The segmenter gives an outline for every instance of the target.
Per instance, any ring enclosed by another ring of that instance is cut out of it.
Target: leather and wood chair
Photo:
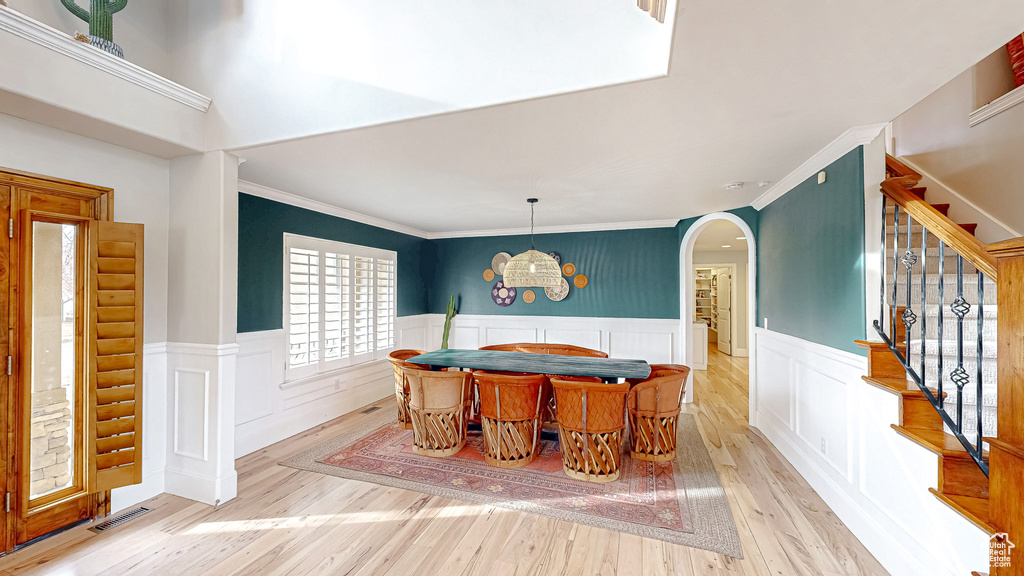
[[[565,381],[584,382],[600,383],[604,381],[600,377],[592,376],[564,375],[557,375],[547,374],[542,391],[543,415],[542,415],[544,426],[547,428],[557,429],[557,405],[551,384],[551,379],[557,379]]]
[[[480,398],[481,422],[484,440],[484,459],[488,464],[502,468],[522,467],[533,461],[537,450],[544,407],[542,403],[542,390],[547,378],[543,375],[536,374],[501,372],[490,372],[480,370],[472,372]]]
[[[567,381],[555,378],[551,380],[557,402],[560,445],[563,459],[563,470],[570,477],[595,482],[610,482],[619,478],[622,434],[626,425],[624,413],[625,399],[629,386],[628,382],[610,384],[594,382]]]
[[[662,462],[674,460],[677,443],[677,424],[681,406],[681,400],[690,368],[682,365],[669,365],[651,365],[652,372],[645,380],[629,380],[631,387],[627,397],[627,406],[631,431],[631,452],[634,459]]]
[[[414,364],[407,362],[408,358],[427,353],[424,351],[409,349],[401,349],[399,350],[394,350],[386,356],[393,366],[394,377],[395,381],[395,392],[398,410],[398,422],[403,425],[406,429],[412,429],[411,421],[408,415],[409,386],[402,370],[405,366],[418,369],[427,369],[427,367],[422,365]]]
[[[562,344],[540,343],[511,343],[504,344],[485,346],[478,349],[483,350],[490,350],[545,354],[551,354],[573,356],[581,356],[607,358],[607,353],[597,350],[572,345]]]
[[[424,456],[443,457],[454,455],[465,446],[468,417],[472,395],[472,373],[459,371],[430,371],[403,366],[403,372],[409,384],[409,411],[413,433],[413,451]]]

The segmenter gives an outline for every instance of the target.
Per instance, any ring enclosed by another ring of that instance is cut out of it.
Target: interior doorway
[[[751,365],[756,354],[753,325],[756,314],[756,240],[748,224],[736,215],[728,213],[714,213],[701,218],[687,230],[680,247],[680,269],[681,355],[694,370],[707,370],[710,364],[726,358],[730,364],[742,361]],[[693,400],[692,376],[684,396],[687,403]],[[753,398],[752,379],[748,379],[748,392]]]

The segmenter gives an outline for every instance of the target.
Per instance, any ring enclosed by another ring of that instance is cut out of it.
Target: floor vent
[[[376,411],[382,408],[379,406],[374,406],[372,407],[371,407],[361,411],[362,414],[368,414]]]
[[[143,515],[151,511],[151,509],[144,507],[138,507],[137,509],[130,510],[108,519],[103,520],[92,527],[88,529],[96,533],[100,533],[118,526]]]

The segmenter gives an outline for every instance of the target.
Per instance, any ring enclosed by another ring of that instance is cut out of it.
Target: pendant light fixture
[[[535,197],[527,200],[531,208],[531,249],[515,256],[505,265],[503,282],[506,287],[560,287],[562,282],[561,268],[554,258],[547,254],[535,250],[533,231],[534,227],[534,205],[539,201]]]

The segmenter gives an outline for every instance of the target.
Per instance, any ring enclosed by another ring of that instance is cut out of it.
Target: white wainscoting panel
[[[594,349],[600,349],[602,340],[602,331],[598,329],[586,330],[575,330],[554,328],[544,330],[542,336],[543,342],[556,343],[560,343]]]
[[[177,455],[207,461],[209,457],[209,437],[210,371],[184,368],[175,368],[174,373],[173,405],[174,411],[173,453]]]
[[[891,574],[928,576],[965,574],[987,567],[988,536],[934,498],[927,489],[937,483],[937,456],[897,434],[890,426],[898,420],[898,398],[863,382],[867,367],[866,357],[756,327],[755,401],[757,410],[751,422],[778,449]]]
[[[504,343],[515,342],[527,342],[532,343],[538,341],[538,330],[535,328],[519,328],[497,327],[485,327],[485,340],[488,342],[500,342]]]
[[[285,382],[286,336],[284,329],[238,334],[238,379],[235,409],[239,417],[236,423],[235,442],[236,458],[245,455],[355,410],[395,392],[392,368],[388,360],[377,360],[293,382]],[[397,318],[397,348],[432,349],[424,339],[431,327],[426,316]]]

